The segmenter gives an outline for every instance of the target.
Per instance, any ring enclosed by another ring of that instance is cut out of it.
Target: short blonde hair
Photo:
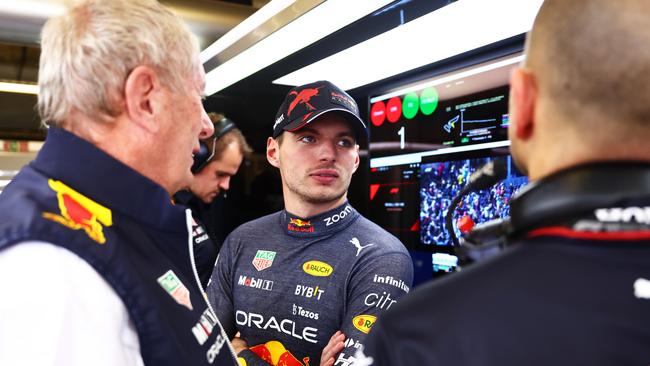
[[[171,88],[183,88],[183,80],[196,74],[201,66],[198,57],[198,43],[179,18],[154,0],[87,0],[72,8],[64,15],[48,20],[42,31],[42,49],[40,58],[38,108],[41,119],[45,125],[60,126],[74,109],[96,120],[102,120],[119,115],[124,109],[123,95],[125,82],[130,72],[139,65],[146,65],[154,68],[159,72],[164,85]]]

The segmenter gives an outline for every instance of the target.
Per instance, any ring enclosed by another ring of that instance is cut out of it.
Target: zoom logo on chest
[[[237,325],[264,330],[274,330],[292,337],[312,343],[317,343],[317,337],[318,329],[311,327],[305,327],[301,330],[292,319],[282,319],[278,320],[273,316],[266,318],[263,315],[254,313],[248,313],[237,309],[236,314],[236,321]]]

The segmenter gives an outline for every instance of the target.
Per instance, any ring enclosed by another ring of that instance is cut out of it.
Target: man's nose
[[[208,138],[214,134],[214,126],[206,112],[204,108],[202,106],[201,111],[202,111],[201,116],[201,130],[199,135],[199,139],[204,139]]]
[[[331,161],[335,160],[336,152],[336,143],[334,142],[326,141],[319,145],[319,160],[327,161]]]
[[[220,182],[219,186],[222,190],[226,191],[229,190],[230,177],[224,177]]]

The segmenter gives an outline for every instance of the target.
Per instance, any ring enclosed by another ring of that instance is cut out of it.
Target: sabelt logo
[[[314,261],[308,261],[303,264],[303,268],[304,272],[313,276],[322,277],[326,277],[331,275],[334,269],[328,264],[324,262],[318,261],[312,260]]]
[[[369,332],[376,320],[376,316],[363,314],[355,317],[354,317],[352,321],[355,328],[362,332],[366,334],[370,333]]]

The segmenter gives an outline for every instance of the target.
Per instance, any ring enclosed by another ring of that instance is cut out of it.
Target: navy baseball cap
[[[351,125],[358,141],[362,139],[367,139],[368,134],[366,126],[359,115],[359,109],[353,98],[347,93],[328,81],[319,81],[295,87],[289,91],[276,115],[272,137],[276,138],[286,131],[297,131],[324,114],[334,112],[343,116]]]

